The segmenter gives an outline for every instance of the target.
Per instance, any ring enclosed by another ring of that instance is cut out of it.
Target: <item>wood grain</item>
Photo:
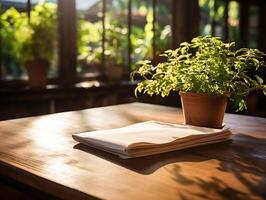
[[[226,114],[225,119],[226,125],[232,128],[233,134],[232,141],[190,149],[135,159],[123,160],[113,155],[93,149],[77,143],[72,139],[71,134],[79,132],[120,127],[134,123],[149,120],[157,120],[174,123],[183,123],[181,109],[138,103],[105,107],[19,119],[0,122],[0,174],[4,175],[37,189],[63,199],[175,199],[264,199],[266,195],[266,119],[254,117]]]

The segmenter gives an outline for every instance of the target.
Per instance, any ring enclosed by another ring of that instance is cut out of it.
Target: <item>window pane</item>
[[[128,60],[128,0],[110,0],[106,2],[106,10],[104,20],[105,27],[104,34],[104,74],[107,79],[111,81],[117,81],[121,80],[127,69],[129,61]]]
[[[223,0],[216,0],[215,4],[216,4],[214,9],[213,18],[213,26],[215,26],[214,29],[214,35],[222,38],[225,39],[224,33],[225,25],[225,1]]]
[[[17,1],[0,1],[1,7],[1,79],[17,79],[26,78],[26,75],[24,65],[26,61],[36,59],[44,59],[50,62],[49,76],[51,77],[56,76],[57,71],[56,66],[56,50],[57,28],[57,16],[56,1],[48,1],[43,4],[38,4],[39,1],[34,0],[31,6],[30,19],[28,18],[27,9],[27,4],[26,0]]]
[[[171,15],[172,7],[172,1],[170,0],[159,0],[157,1],[156,14],[156,56],[160,55],[162,52],[170,48],[171,48],[171,37],[172,29],[171,31],[172,17],[172,13]]]
[[[103,25],[102,21],[103,17],[103,4],[102,0],[76,0],[76,5],[78,17],[78,37],[77,41],[78,53],[78,65],[77,69],[78,73],[91,75],[99,74],[100,70],[100,66],[102,65],[102,45]]]
[[[15,47],[12,46],[16,43],[11,42],[14,41],[14,33],[16,25],[16,20],[19,18],[20,12],[24,11],[25,13],[26,7],[26,0],[22,1],[0,1],[1,11],[1,44],[0,48],[1,58],[1,74],[1,79],[6,79],[17,78],[21,77],[26,74],[24,69],[19,63],[18,58],[14,57],[13,52]],[[12,22],[12,26],[10,26],[11,23],[7,23],[12,21]],[[11,6],[12,7],[16,8],[11,10]],[[9,12],[6,10],[10,10]]]
[[[214,0],[199,0],[200,12],[200,35],[211,35],[212,28],[211,25],[212,20],[211,15],[214,12],[211,12],[214,6]]]
[[[230,41],[234,41],[236,44],[236,48],[238,48],[240,43],[240,37],[239,20],[239,3],[236,1],[230,1],[228,7],[228,21],[229,39]]]
[[[259,7],[257,6],[251,6],[249,9],[249,33],[248,31],[249,37],[249,41],[248,46],[251,48],[258,48],[259,29],[258,25],[259,23]]]
[[[153,17],[152,0],[143,1],[141,0],[132,0],[132,18],[131,37],[130,37],[132,45],[132,53],[131,57],[132,61],[132,68],[136,67],[136,62],[140,60],[147,59],[151,59],[152,57],[153,52],[152,45],[153,35],[154,37],[153,28]]]
[[[221,38],[225,39],[224,31],[225,27],[225,1],[223,0],[199,0],[200,10],[200,34],[203,35],[211,35],[221,37]]]
[[[128,0],[114,0],[110,1],[107,1],[105,19],[105,61],[105,65],[122,65],[127,66],[128,64],[128,30],[127,26],[128,16]]]

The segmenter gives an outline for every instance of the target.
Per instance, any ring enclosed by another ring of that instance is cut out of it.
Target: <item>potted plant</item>
[[[31,34],[24,38],[24,41],[21,41],[22,45],[22,57],[24,61],[29,77],[29,81],[32,86],[42,86],[46,85],[47,81],[47,76],[50,63],[54,55],[55,49],[55,45],[57,34],[57,18],[56,5],[52,3],[46,3],[43,1],[35,6],[31,12],[31,17],[27,25],[28,30]]]
[[[15,8],[11,8],[7,10],[2,14],[1,18],[3,26],[3,30],[1,32],[1,36],[3,36],[3,40],[8,39],[10,48],[10,51],[21,64],[24,64],[28,73],[29,81],[30,85],[34,87],[44,86],[47,82],[47,78],[48,70],[50,63],[54,55],[55,50],[55,46],[57,31],[57,22],[56,5],[53,3],[45,3],[45,1],[40,1],[40,3],[36,5],[30,13],[30,19],[25,12],[18,12]]]
[[[245,98],[251,91],[258,90],[262,90],[266,96],[266,85],[263,84],[263,79],[256,74],[256,70],[264,66],[263,55],[265,54],[256,49],[243,48],[238,50],[233,50],[234,43],[223,43],[220,38],[208,36],[204,37],[200,36],[195,38],[189,43],[185,42],[181,43],[179,48],[165,51],[162,56],[166,57],[166,61],[153,66],[149,60],[141,61],[138,69],[132,73],[132,78],[136,73],[145,79],[138,83],[134,93],[141,92],[151,95],[160,95],[163,97],[168,96],[171,91],[177,92],[178,90],[181,97],[184,118],[186,124],[219,128],[222,126],[224,114],[228,97],[237,106],[237,110],[242,110],[246,108]]]

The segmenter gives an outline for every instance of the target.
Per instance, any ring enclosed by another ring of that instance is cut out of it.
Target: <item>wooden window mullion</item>
[[[178,47],[180,43],[185,41],[189,41],[193,38],[199,34],[199,7],[198,0],[173,0],[172,3],[173,8],[172,9],[172,34],[173,34],[172,38],[172,42],[173,48],[174,48]]]
[[[0,35],[0,79],[1,79],[3,75],[2,71],[3,69],[3,62],[2,55],[3,57],[2,52],[3,54],[2,50],[3,46],[1,34]],[[2,30],[2,26],[0,22],[0,32]],[[0,17],[2,14],[2,10],[0,10]]]
[[[248,32],[247,30],[249,29],[248,16],[248,12],[249,14],[248,9],[248,2],[243,1],[239,1],[240,5],[240,46],[242,47],[246,47],[248,43]]]
[[[76,76],[77,54],[77,41],[76,43],[77,35],[77,24],[75,0],[67,0],[69,1],[62,0],[58,0],[58,29],[59,33],[58,48],[58,58],[59,74],[62,84],[71,84],[75,82],[77,78]]]
[[[28,20],[30,23],[30,19],[31,15],[30,17],[31,13],[30,14],[31,10],[31,0],[27,0],[27,12]]]

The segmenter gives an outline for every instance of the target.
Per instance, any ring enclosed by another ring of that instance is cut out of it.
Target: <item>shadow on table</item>
[[[191,154],[188,150],[183,150],[175,151],[159,154],[142,157],[126,159],[123,159],[116,155],[90,147],[80,143],[74,146],[75,149],[78,149],[109,161],[113,163],[134,171],[141,174],[146,175],[154,173],[155,171],[164,166],[172,163],[185,162],[200,162],[205,161],[210,159],[205,157]],[[227,145],[231,143],[231,141],[227,141],[222,144]]]
[[[197,192],[193,192],[193,190],[183,191],[178,191],[179,199],[184,200],[194,198],[210,199],[211,198],[209,194],[216,194],[213,198],[224,199],[244,200],[259,199],[265,199],[266,195],[266,139],[261,139],[241,134],[237,134],[232,137],[232,143],[228,145],[219,144],[206,146],[189,150],[192,154],[219,160],[218,164],[213,166],[211,170],[215,169],[218,172],[207,178],[203,174],[199,176],[184,176],[184,170],[179,163],[174,164],[174,168],[171,169],[170,173],[173,174],[173,180],[181,184],[191,187],[195,186],[201,189]],[[236,178],[239,183],[235,184],[230,182],[230,178],[226,178],[222,176],[226,175]],[[244,192],[239,188],[240,184],[244,186]],[[186,196],[189,191],[190,197]]]
[[[266,198],[266,139],[261,139],[241,134],[237,134],[232,137],[232,141],[192,148],[187,150],[176,151],[155,155],[137,158],[127,159],[122,159],[117,156],[79,144],[74,147],[75,148],[97,156],[116,164],[144,175],[148,175],[153,173],[160,168],[172,163],[172,167],[165,168],[169,173],[174,181],[181,185],[185,186],[185,190],[177,191],[178,199],[187,200],[185,199],[198,198],[208,199],[210,198],[209,194],[212,194],[219,199],[249,200],[255,197]],[[182,162],[189,162],[193,163],[207,161],[209,160],[217,160],[218,164],[210,165],[212,172],[206,172],[207,177],[200,173],[199,176],[187,176],[187,169],[183,168]],[[233,177],[240,183],[237,185],[231,184],[230,179],[226,181],[224,173]],[[190,189],[194,187],[198,188],[197,193]],[[243,189],[238,188],[239,184],[248,189]]]

